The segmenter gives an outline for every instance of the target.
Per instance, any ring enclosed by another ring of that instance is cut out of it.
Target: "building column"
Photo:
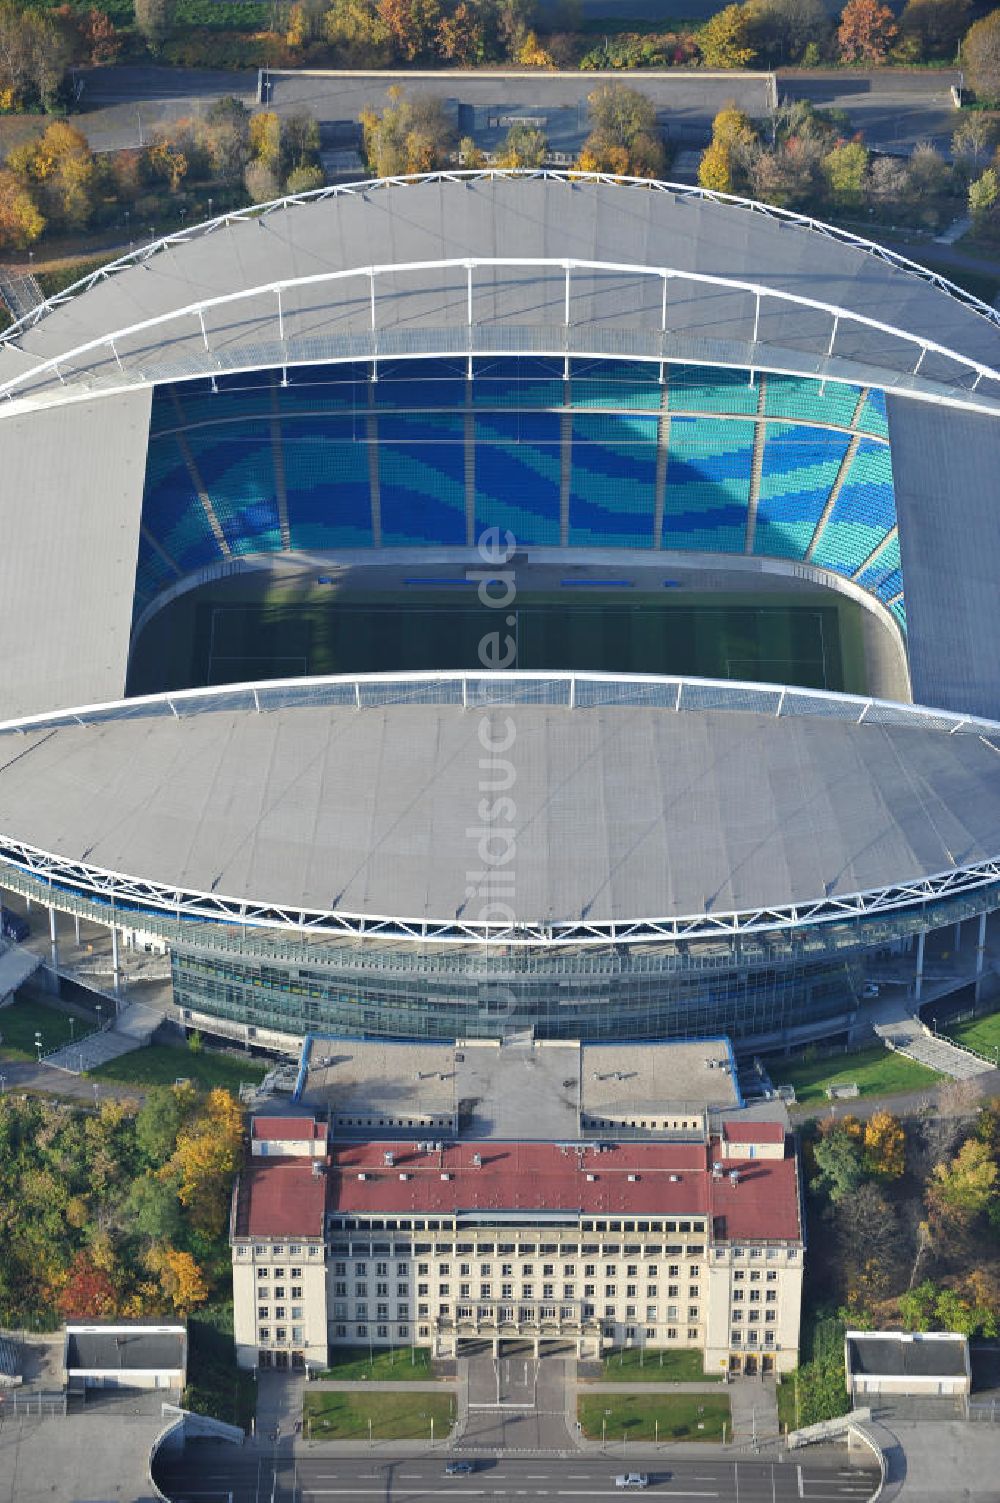
[[[117,1009],[117,998],[120,982],[120,964],[118,930],[113,925],[111,929],[112,943],[113,973],[113,983],[116,1000],[116,1011]]]
[[[58,944],[56,910],[54,906],[49,906],[49,929],[50,939],[51,961],[52,967],[54,971],[58,969]]]
[[[75,943],[78,948],[80,945],[80,919],[79,914],[74,914],[74,921]]]
[[[922,994],[924,959],[924,954],[926,931],[921,930],[918,936],[916,965],[914,995],[916,1002],[920,1002]]]
[[[954,946],[956,955],[960,952],[961,946],[961,941],[962,923],[959,919],[954,926]]]
[[[986,934],[987,914],[985,910],[979,914],[979,921],[976,951],[976,962],[974,1000],[978,1002],[981,994],[985,960]]]

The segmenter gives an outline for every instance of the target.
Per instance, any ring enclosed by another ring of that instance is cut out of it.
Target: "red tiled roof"
[[[310,1117],[296,1117],[267,1116],[252,1118],[252,1136],[258,1140],[318,1140],[326,1137],[326,1126]]]
[[[322,1160],[277,1159],[270,1161],[253,1161],[242,1172],[238,1194],[235,1235],[245,1237],[283,1237],[322,1238],[324,1231],[324,1218],[327,1186],[325,1167]]]
[[[764,1121],[744,1121],[742,1122],[723,1122],[723,1130],[726,1140],[735,1143],[778,1143],[784,1141],[785,1133],[784,1127],[780,1122]]]
[[[712,1215],[718,1237],[743,1240],[797,1239],[799,1230],[795,1158],[753,1161],[740,1167],[737,1184],[711,1178],[712,1150],[700,1145],[654,1144],[617,1144],[600,1153],[546,1144],[461,1143],[444,1148],[441,1153],[419,1151],[412,1143],[337,1144],[332,1153],[327,1209],[344,1214],[397,1214],[502,1210],[662,1216]],[[391,1168],[384,1162],[387,1151],[393,1155]]]

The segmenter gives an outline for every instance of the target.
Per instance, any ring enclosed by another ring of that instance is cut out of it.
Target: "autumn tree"
[[[20,7],[11,0],[0,0],[0,94],[16,106],[39,103],[47,107],[53,104],[73,57],[74,43],[71,28],[39,11]]]
[[[730,152],[719,142],[713,140],[702,154],[699,164],[698,179],[700,186],[711,191],[729,193],[733,191],[733,164]]]
[[[146,1267],[157,1277],[162,1294],[170,1303],[177,1314],[186,1315],[208,1299],[208,1287],[202,1271],[191,1253],[169,1246],[152,1248],[145,1258]]]
[[[323,31],[326,39],[334,49],[339,62],[350,67],[376,66],[383,65],[392,59],[393,51],[391,32],[380,12],[375,0],[335,0],[323,17]]]
[[[138,30],[153,53],[159,52],[173,30],[176,10],[176,0],[134,0],[135,21]]]
[[[852,208],[861,206],[864,184],[869,162],[868,152],[860,141],[839,143],[823,157],[821,165],[831,199],[840,208]]]
[[[842,12],[837,34],[841,58],[845,63],[860,62],[878,65],[885,62],[892,44],[898,34],[898,28],[890,8],[878,0],[849,0]]]
[[[402,90],[395,86],[389,89],[389,101],[381,113],[369,108],[360,113],[365,153],[370,169],[376,176],[385,177],[432,170],[447,163],[455,150],[456,134],[452,120],[441,100],[431,96],[422,96],[412,101],[406,98]]]
[[[881,1180],[889,1181],[901,1178],[905,1171],[905,1134],[900,1120],[887,1111],[880,1110],[873,1113],[866,1123],[864,1129],[864,1139],[863,1164],[866,1172]]]
[[[64,1320],[78,1320],[83,1319],[106,1320],[115,1314],[118,1301],[117,1291],[107,1272],[94,1266],[93,1260],[87,1252],[81,1250],[74,1258],[67,1278],[57,1297],[57,1309]]]
[[[990,1209],[998,1194],[998,1167],[989,1145],[971,1137],[963,1144],[958,1153],[950,1162],[936,1164],[927,1191],[928,1206],[933,1217],[940,1222],[967,1227]]]
[[[617,174],[654,178],[662,173],[665,159],[654,104],[649,97],[622,84],[610,83],[601,86],[588,96],[588,108],[592,129],[583,146],[577,164],[580,170],[613,172]]]
[[[996,140],[996,128],[992,119],[982,111],[965,115],[960,121],[951,138],[952,157],[960,164],[970,179],[978,175],[988,160]]]
[[[314,191],[324,186],[325,178],[322,168],[315,165],[303,163],[290,170],[285,183],[285,191],[289,194],[299,194]]]
[[[388,33],[397,56],[406,61],[412,61],[433,52],[433,45],[441,20],[441,11],[437,0],[377,0],[378,13]]]
[[[730,4],[709,19],[698,34],[698,44],[706,67],[725,70],[746,67],[755,61],[757,54],[751,40],[752,15],[748,5]]]
[[[29,188],[47,220],[60,227],[80,228],[86,225],[93,210],[96,187],[96,164],[85,135],[65,121],[56,121],[49,126],[40,138],[15,148],[8,155],[7,166],[23,184]]]
[[[485,60],[487,47],[486,26],[482,8],[461,0],[452,13],[443,15],[438,25],[437,44],[442,56],[462,67],[476,66]]]
[[[501,168],[539,168],[543,166],[548,155],[549,147],[547,137],[541,129],[522,123],[516,123],[510,128],[506,137],[496,153],[495,165]]]
[[[961,54],[965,76],[969,85],[975,92],[977,99],[986,104],[1000,103],[1000,8],[995,8],[971,26],[962,43]]]
[[[227,1091],[218,1088],[211,1091],[203,1109],[180,1130],[174,1154],[163,1172],[165,1177],[176,1177],[178,1184],[178,1198],[189,1214],[193,1226],[215,1236],[225,1224],[233,1178],[238,1165],[242,1138],[242,1127],[239,1106]]]
[[[24,250],[37,241],[45,227],[45,221],[28,187],[10,171],[0,167],[0,249]]]

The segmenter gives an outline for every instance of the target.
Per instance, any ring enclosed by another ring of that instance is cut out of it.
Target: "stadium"
[[[882,248],[801,216],[697,189],[577,173],[487,171],[350,184],[235,213],[144,246],[31,313],[0,342],[1,561],[0,886],[8,895],[108,926],[168,946],[174,998],[189,1025],[262,1045],[321,1034],[407,1038],[689,1038],[728,1033],[742,1049],[836,1032],[856,1018],[884,958],[913,955],[918,999],[926,934],[976,919],[975,974],[982,978],[988,915],[1000,906],[999,315],[955,286]]]

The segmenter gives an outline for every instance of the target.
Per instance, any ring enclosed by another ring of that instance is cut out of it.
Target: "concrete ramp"
[[[123,1008],[116,1018],[102,1028],[46,1057],[45,1064],[74,1074],[81,1074],[146,1045],[162,1020],[162,1014],[156,1010],[138,1003],[132,1003]]]
[[[42,964],[40,957],[19,946],[11,946],[0,951],[0,1005],[7,1001],[12,995]]]

